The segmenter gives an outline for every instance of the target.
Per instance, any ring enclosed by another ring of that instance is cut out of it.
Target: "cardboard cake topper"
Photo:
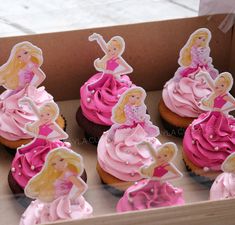
[[[222,73],[218,75],[218,76],[214,81],[209,74],[209,73],[202,71],[204,72],[201,72],[195,77],[200,78],[202,77],[207,83],[212,92],[209,96],[202,99],[200,103],[200,106],[203,110],[208,111],[213,111],[220,112],[226,114],[227,114],[231,111],[235,110],[235,100],[233,96],[229,93],[233,85],[233,78],[231,74],[227,72]]]
[[[29,198],[41,200],[39,201],[44,202],[51,202],[58,198],[63,196],[68,195],[71,200],[75,200],[84,194],[88,188],[87,184],[80,178],[84,170],[83,160],[82,156],[78,154],[67,148],[61,147],[62,148],[57,148],[49,152],[45,159],[45,163],[41,171],[30,180],[25,189],[25,193]]]
[[[120,36],[115,36],[110,39],[107,43],[105,41],[101,35],[96,33],[91,34],[88,39],[90,41],[97,41],[98,44],[102,50],[105,54],[101,59],[97,58],[94,62],[94,67],[95,67],[97,71],[103,72],[105,74],[112,74],[116,79],[120,79],[122,75],[131,73],[133,70],[131,66],[122,58],[122,55],[125,49],[125,43],[124,39]]]
[[[228,173],[235,173],[235,152],[234,152],[230,154],[225,160],[222,164],[221,166],[221,170]]]
[[[210,56],[210,49],[209,45],[211,38],[211,31],[206,28],[200,28],[191,34],[187,42],[181,50],[179,56],[178,63],[180,67],[175,74],[175,78],[184,77],[194,77],[200,70],[204,70],[209,72],[212,78],[214,79],[216,78],[218,74],[218,70],[216,70],[212,64],[212,59]]]
[[[6,63],[0,67],[0,83],[5,89],[17,91],[22,89],[30,85],[37,87],[42,83],[46,76],[40,68],[43,62],[42,52],[40,48],[27,41],[16,44],[12,49],[10,55]]]
[[[159,129],[157,126],[153,125],[151,121],[150,120],[150,116],[146,113],[147,108],[145,104],[146,93],[144,89],[140,87],[132,87],[127,90],[120,96],[119,100],[112,110],[112,120],[113,124],[111,129],[114,128],[118,129],[125,128],[129,128],[127,127],[133,128],[139,125],[143,128],[149,137],[154,137],[159,135]]]
[[[148,150],[152,157],[153,161],[150,165],[146,165],[142,166],[139,170],[139,172],[143,178],[146,178],[151,180],[164,181],[175,179],[183,177],[183,175],[176,167],[173,163],[172,161],[173,161],[177,154],[178,150],[177,145],[172,142],[168,142],[162,145],[156,149],[153,146],[150,142],[143,142],[138,145],[140,149],[144,146],[146,146]],[[173,176],[168,176],[168,175],[170,171]]]
[[[68,138],[68,135],[57,125],[56,120],[58,118],[59,114],[59,110],[58,105],[54,102],[48,102],[39,107],[36,106],[32,100],[28,97],[23,97],[23,98],[19,100],[19,105],[23,108],[25,104],[28,104],[31,108],[34,113],[38,118],[38,120],[32,123],[27,123],[25,126],[25,131],[34,137],[35,139],[27,145],[35,144],[35,140],[40,139],[44,139],[50,141],[56,141],[66,139]]]

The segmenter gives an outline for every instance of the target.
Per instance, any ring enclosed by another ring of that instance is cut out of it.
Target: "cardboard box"
[[[138,212],[115,214],[115,204],[119,200],[103,188],[95,171],[96,157],[96,147],[85,143],[82,131],[77,126],[75,119],[75,113],[79,104],[79,100],[71,100],[79,98],[79,88],[95,71],[93,65],[93,60],[102,54],[97,45],[88,41],[88,36],[94,32],[102,34],[106,40],[113,36],[118,34],[124,37],[127,46],[124,57],[135,70],[130,76],[134,83],[143,87],[149,92],[147,104],[153,122],[159,126],[162,132],[160,139],[163,143],[170,140],[176,142],[181,151],[182,139],[164,135],[157,113],[157,103],[161,95],[161,90],[165,82],[171,78],[178,67],[177,62],[179,51],[191,33],[198,28],[207,27],[212,31],[211,52],[215,67],[221,71],[228,71],[235,74],[235,33],[234,29],[224,34],[218,27],[226,15],[218,15],[210,17],[203,17],[156,22],[92,29],[18,37],[0,38],[0,65],[5,62],[13,45],[20,41],[27,40],[43,49],[44,57],[43,71],[48,75],[45,84],[47,91],[51,93],[59,103],[61,110],[68,122],[68,131],[74,150],[79,152],[85,157],[85,166],[88,173],[88,182],[90,189],[86,196],[89,202],[94,205],[95,214],[92,218],[76,221],[60,222],[56,224],[71,225],[94,225],[133,225],[153,225],[157,224],[184,225],[234,224],[234,211],[235,199],[212,202],[207,201],[209,189],[195,182],[187,173],[179,153],[176,160],[177,166],[184,171],[185,177],[181,180],[173,183],[177,186],[183,187],[186,191],[185,195],[187,204],[179,207],[169,207]],[[1,218],[0,224],[17,224],[24,209],[15,199],[8,188],[7,177],[12,157],[1,149],[0,154],[0,214]]]

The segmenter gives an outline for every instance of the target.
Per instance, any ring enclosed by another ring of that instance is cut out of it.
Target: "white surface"
[[[69,30],[96,27],[108,26],[120,24],[134,23],[170,19],[198,16],[199,0],[52,0],[48,1],[32,0],[0,0],[0,37],[49,32]]]

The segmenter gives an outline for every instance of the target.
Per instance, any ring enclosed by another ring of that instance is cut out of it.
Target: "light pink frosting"
[[[144,179],[140,181],[128,188],[125,192],[123,197],[119,201],[116,207],[117,212],[122,212],[155,208],[167,206],[180,205],[184,204],[183,194],[183,190],[179,188],[174,187],[174,186],[167,182],[162,182]]]
[[[130,87],[132,86],[132,83],[127,75],[123,75],[121,78],[122,81],[115,79],[113,75],[107,74],[104,80],[96,90],[88,90],[88,86],[98,80],[102,77],[103,73],[98,73],[93,76],[82,86],[80,90],[81,100],[80,104],[81,104],[82,111],[85,117],[89,120],[97,124],[104,125],[108,126],[113,124],[111,118],[112,109],[119,99],[120,95],[124,92]]]
[[[33,138],[29,134],[24,131],[24,127],[26,123],[33,122],[38,119],[32,111],[30,107],[26,105],[22,107],[19,106],[18,102],[22,97],[26,96],[31,98],[35,104],[39,107],[44,103],[48,101],[53,100],[52,96],[46,92],[44,87],[36,88],[33,86],[29,86],[19,91],[11,94],[12,91],[7,90],[1,94],[0,99],[0,136],[8,140],[13,141],[24,139]]]
[[[103,134],[99,141],[97,149],[98,153],[98,160],[99,164],[103,170],[121,180],[126,181],[136,181],[142,179],[138,171],[141,166],[148,164],[153,160],[146,147],[141,147],[141,150],[136,145],[143,141],[149,141],[153,143],[154,147],[158,147],[161,143],[155,138],[148,138],[147,134],[139,124],[136,128],[117,129],[114,135],[113,141],[109,141],[109,131]]]
[[[45,203],[41,202],[38,200],[31,202],[31,203],[24,213],[21,219],[19,224],[22,225],[32,225],[45,223],[58,221],[65,220],[73,220],[85,218],[90,217],[92,214],[93,210],[90,204],[82,197],[81,197],[75,201],[77,202],[72,202],[67,195],[59,198],[50,203]]]
[[[54,149],[58,147],[71,147],[70,143],[60,141],[50,142],[46,140],[42,139],[36,139],[33,143],[22,147],[18,149],[16,154],[12,162],[12,165],[11,169],[12,175],[17,183],[24,189],[30,179],[40,172],[44,164],[45,160],[45,158],[49,152],[49,151]]]
[[[210,200],[217,200],[230,198],[234,198],[235,196],[235,174],[233,173],[224,172],[217,177],[212,186],[210,190]]]
[[[182,117],[197,117],[204,111],[198,107],[199,103],[201,99],[209,95],[211,92],[208,87],[206,83],[201,78],[200,80],[188,77],[183,77],[179,80],[173,78],[166,83],[164,87],[162,95],[165,105],[173,112],[177,114]]]
[[[198,119],[194,120],[192,124],[187,129],[183,141],[183,149],[187,157],[192,163],[201,168],[210,169],[214,171],[221,171],[221,165],[224,161],[231,153],[235,151],[235,118],[226,116],[218,112],[209,112],[200,115]]]

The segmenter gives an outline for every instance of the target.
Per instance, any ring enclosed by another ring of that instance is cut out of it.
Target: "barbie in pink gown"
[[[12,163],[12,174],[14,178],[21,187],[24,188],[27,184],[30,179],[38,173],[40,172],[45,161],[45,158],[49,151],[54,149],[58,147],[66,146],[66,143],[63,142],[58,140],[54,141],[50,141],[46,139],[53,131],[50,127],[51,124],[46,124],[39,126],[39,130],[38,137],[33,140],[32,142],[25,146],[18,148],[17,152],[14,159]]]

